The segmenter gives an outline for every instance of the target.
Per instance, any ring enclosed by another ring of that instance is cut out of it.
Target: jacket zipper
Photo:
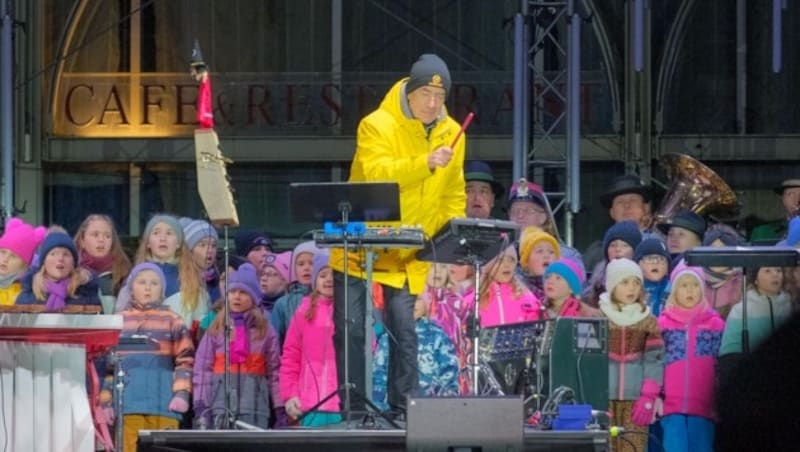
[[[687,412],[689,384],[689,365],[691,358],[693,355],[694,341],[691,335],[690,326],[691,328],[691,321],[684,326],[687,340],[686,353],[686,361],[684,367],[684,377],[682,401],[682,406],[681,413],[685,413]]]
[[[624,400],[625,372],[625,358],[626,345],[625,341],[626,335],[626,329],[625,325],[620,327],[621,341],[621,348],[620,352],[622,359],[620,362],[619,379],[618,400]]]

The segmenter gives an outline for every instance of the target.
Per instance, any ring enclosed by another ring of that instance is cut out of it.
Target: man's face
[[[442,88],[427,86],[423,86],[416,89],[407,95],[410,110],[414,118],[418,119],[425,124],[430,124],[434,122],[441,113],[446,97],[446,91]]]
[[[633,193],[627,193],[615,197],[609,212],[610,217],[617,223],[627,220],[631,220],[642,226],[645,218],[648,212],[648,206],[641,195]]]
[[[798,207],[800,207],[800,187],[794,187],[790,188],[787,188],[783,190],[782,200],[785,211],[787,218],[798,214]]]
[[[495,197],[490,184],[482,181],[470,181],[466,183],[467,204],[466,209],[467,217],[474,218],[485,219],[489,218],[492,209],[494,205],[494,201]]]

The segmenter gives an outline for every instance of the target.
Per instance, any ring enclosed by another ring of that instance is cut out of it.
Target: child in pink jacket
[[[671,292],[665,309],[658,320],[665,346],[663,389],[663,407],[661,423],[663,430],[663,445],[665,451],[712,451],[714,432],[714,399],[715,369],[725,323],[718,313],[709,306],[704,295],[704,269],[680,265],[673,270],[671,277]]]
[[[312,292],[304,297],[289,324],[283,347],[279,378],[280,396],[284,401],[286,413],[292,418],[297,419],[324,398],[338,389],[336,358],[333,341],[333,274],[326,255],[315,255],[313,259],[312,282]],[[341,422],[339,411],[340,400],[337,394],[301,420],[303,426],[321,426]]]
[[[543,310],[540,302],[516,275],[516,268],[518,260],[516,251],[513,246],[509,246],[497,257],[484,266],[481,284],[481,296],[479,300],[480,327],[489,327],[519,322],[539,320],[543,318]]]

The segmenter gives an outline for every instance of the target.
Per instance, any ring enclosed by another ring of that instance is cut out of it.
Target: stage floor
[[[289,430],[257,431],[229,430],[205,431],[181,430],[140,430],[138,452],[215,451],[291,451],[295,452],[316,451],[332,452],[337,451],[406,451],[406,430],[291,429]],[[549,431],[528,430],[524,432],[524,451],[571,451],[603,452],[609,451],[607,431]],[[486,434],[488,438],[492,435],[491,422],[487,419]]]

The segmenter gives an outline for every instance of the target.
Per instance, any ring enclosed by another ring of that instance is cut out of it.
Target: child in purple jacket
[[[658,319],[666,349],[664,364],[662,425],[665,451],[713,451],[715,407],[714,399],[715,371],[725,321],[708,304],[704,295],[704,269],[680,265],[673,270],[671,277],[671,292],[665,309]]]
[[[268,428],[270,413],[270,401],[275,408],[276,418],[275,427],[282,427],[288,425],[282,401],[279,396],[278,379],[280,368],[280,356],[277,334],[263,314],[258,304],[262,297],[256,269],[251,263],[244,263],[230,276],[227,289],[232,335],[229,344],[228,364],[224,358],[224,314],[217,315],[202,339],[196,353],[193,378],[195,421],[198,428],[221,429],[228,428],[226,421],[229,417],[262,428]],[[224,375],[226,364],[230,372],[230,400],[226,407],[224,385]]]

